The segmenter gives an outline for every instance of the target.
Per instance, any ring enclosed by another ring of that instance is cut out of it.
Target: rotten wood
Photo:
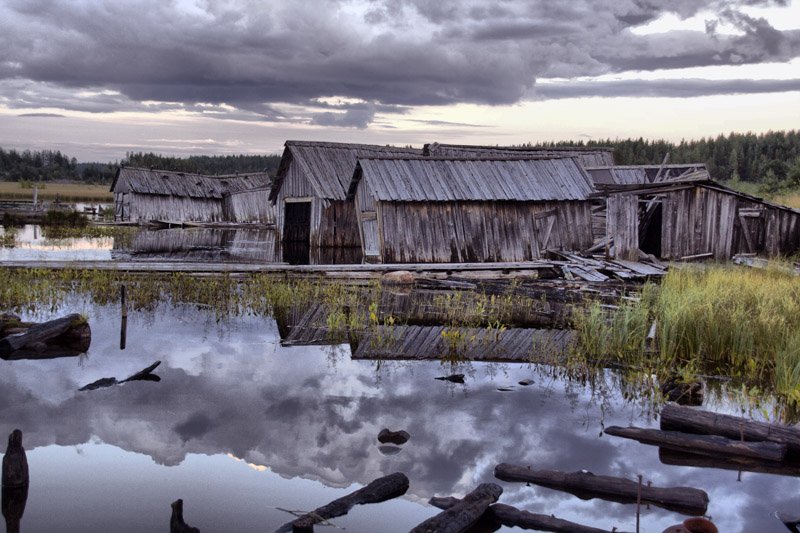
[[[172,509],[172,513],[170,521],[170,533],[199,533],[199,529],[195,527],[192,527],[185,523],[183,516],[183,499],[179,499],[171,504]]]
[[[610,531],[583,525],[549,515],[528,512],[503,503],[495,503],[490,506],[484,514],[482,521],[488,524],[495,524],[498,528],[502,526],[509,527],[517,527],[521,529],[552,532],[557,533],[611,533]],[[428,501],[431,505],[444,510],[451,508],[461,501],[458,497],[433,497]]]
[[[680,431],[690,433],[717,435],[733,439],[749,441],[768,441],[787,445],[789,455],[800,453],[800,430],[793,427],[749,420],[744,418],[701,410],[669,403],[662,408],[660,426],[662,430]]]
[[[499,485],[491,483],[483,483],[452,506],[435,516],[426,520],[411,530],[411,533],[462,533],[478,522],[492,503],[496,502],[504,490]]]
[[[354,506],[382,502],[401,496],[406,493],[409,487],[409,480],[403,473],[398,472],[376,479],[367,485],[341,498],[337,499],[278,528],[275,533],[286,533],[290,531],[294,533],[306,533],[313,532],[314,525],[348,513]]]
[[[645,428],[611,426],[603,430],[606,434],[634,440],[645,444],[652,445],[705,455],[745,457],[776,462],[782,461],[786,457],[787,448],[785,444],[770,442],[745,442],[715,435],[698,435],[679,432]]]
[[[800,477],[800,462],[795,461],[778,463],[750,458],[738,457],[720,457],[696,454],[665,448],[659,448],[659,458],[662,464],[677,466],[687,466],[701,468],[710,468],[726,470],[769,474],[785,476]]]
[[[42,359],[66,356],[74,356],[87,351],[91,342],[91,330],[86,320],[80,314],[72,314],[61,318],[38,324],[25,323],[18,320],[14,321],[13,315],[3,315],[5,322],[2,328],[5,336],[0,341],[0,358],[9,360],[22,359]]]
[[[628,479],[609,476],[596,475],[590,472],[581,471],[569,473],[551,470],[535,470],[525,467],[503,463],[495,466],[495,475],[499,480],[531,483],[553,489],[568,492],[583,499],[597,498],[622,503],[636,503],[639,483]],[[709,501],[707,493],[701,490],[689,487],[662,487],[646,486],[641,488],[641,501],[655,505],[662,508],[689,515],[701,515],[705,513]]]

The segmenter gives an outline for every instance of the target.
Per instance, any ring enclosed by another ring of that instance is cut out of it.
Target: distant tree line
[[[74,157],[70,158],[59,151],[46,150],[40,151],[29,151],[5,150],[0,147],[0,181],[22,181],[26,182],[49,181],[76,181],[101,184],[110,183],[120,165],[199,173],[208,175],[241,173],[266,171],[273,177],[276,173],[281,158],[277,155],[243,155],[172,157],[140,152],[129,152],[122,161],[106,163],[93,162],[87,163],[78,163]]]
[[[783,132],[770,132],[762,134],[746,133],[733,133],[690,141],[682,140],[679,144],[663,140],[627,139],[555,142],[539,144],[535,146],[547,146],[564,145],[594,147],[605,146],[614,148],[615,160],[617,165],[661,164],[666,153],[670,154],[669,163],[705,163],[712,177],[719,181],[735,180],[760,184],[766,191],[773,192],[782,188],[800,188],[800,131],[792,130]]]
[[[128,152],[121,163],[127,166],[150,168],[205,174],[209,175],[257,172],[267,171],[271,176],[275,176],[280,162],[280,155],[240,155],[190,156],[185,158],[169,157],[153,153],[133,152]]]

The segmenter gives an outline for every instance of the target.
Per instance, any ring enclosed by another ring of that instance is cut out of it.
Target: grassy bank
[[[84,202],[108,203],[113,201],[113,196],[107,185],[94,185],[79,183],[57,183],[49,182],[37,184],[29,183],[0,181],[0,199],[11,200],[26,200],[31,201],[33,197],[33,186],[38,184],[38,199],[51,201],[57,198],[61,201],[70,202]]]
[[[772,269],[762,270],[725,266],[705,268],[674,268],[663,280],[661,286],[646,285],[639,300],[626,302],[616,309],[610,310],[596,305],[575,314],[575,326],[579,335],[579,351],[581,355],[663,376],[677,374],[687,379],[697,375],[725,376],[749,389],[774,393],[792,405],[800,405],[800,279],[776,266]],[[647,337],[654,323],[656,336],[650,346]]]

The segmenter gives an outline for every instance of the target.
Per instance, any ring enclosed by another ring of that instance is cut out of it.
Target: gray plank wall
[[[638,260],[639,242],[639,210],[638,206],[639,198],[636,194],[619,194],[610,196],[607,201],[607,212],[606,217],[607,235],[613,238],[615,257],[619,259],[632,260]]]
[[[241,223],[250,223],[271,224],[275,223],[275,207],[268,200],[270,189],[257,189],[259,190],[237,192],[227,195],[223,198],[223,210],[226,221]]]
[[[210,199],[156,195],[148,195],[133,193],[128,193],[128,211],[125,218],[130,221],[145,222],[153,220],[192,221],[215,222],[224,220],[222,202],[217,199]]]
[[[381,245],[381,261],[386,262],[465,262],[524,261],[540,258],[544,249],[579,250],[592,245],[590,203],[586,202],[566,202],[379,202],[377,215]]]

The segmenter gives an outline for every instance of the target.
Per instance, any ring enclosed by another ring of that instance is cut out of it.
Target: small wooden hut
[[[592,243],[589,195],[593,192],[591,180],[575,158],[548,159],[499,156],[477,159],[460,159],[395,155],[359,158],[347,195],[353,198],[358,219],[363,254],[366,260],[381,262],[468,262],[521,261],[539,258],[546,249],[579,250]]]
[[[264,202],[257,205],[239,194],[270,187],[270,179],[267,173],[238,174],[221,176],[209,176],[200,174],[131,167],[121,167],[117,172],[111,186],[115,201],[115,221],[147,222],[152,220],[175,221],[214,222],[231,220],[225,216],[240,217],[263,223],[274,223],[272,208],[266,200],[266,193],[262,193]],[[229,201],[226,209],[226,196],[237,196]]]
[[[709,179],[699,178],[637,184],[609,185],[600,187],[607,202],[607,234],[615,257],[623,259],[637,259],[641,251],[669,260],[683,260],[705,258],[726,260],[737,254],[744,253],[768,256],[791,255],[800,250],[800,211],[771,203],[730,189]]]
[[[462,145],[435,143],[424,144],[423,151],[424,156],[459,158],[471,158],[520,156],[541,157],[574,157],[585,167],[598,167],[614,165],[613,148],[609,147],[580,147],[556,146],[545,148],[494,146]]]
[[[360,241],[353,203],[346,200],[347,191],[358,157],[386,154],[421,154],[421,150],[384,146],[341,143],[300,141],[286,141],[284,150],[270,198],[277,209],[276,227],[285,243],[308,243],[313,247],[360,247]]]

